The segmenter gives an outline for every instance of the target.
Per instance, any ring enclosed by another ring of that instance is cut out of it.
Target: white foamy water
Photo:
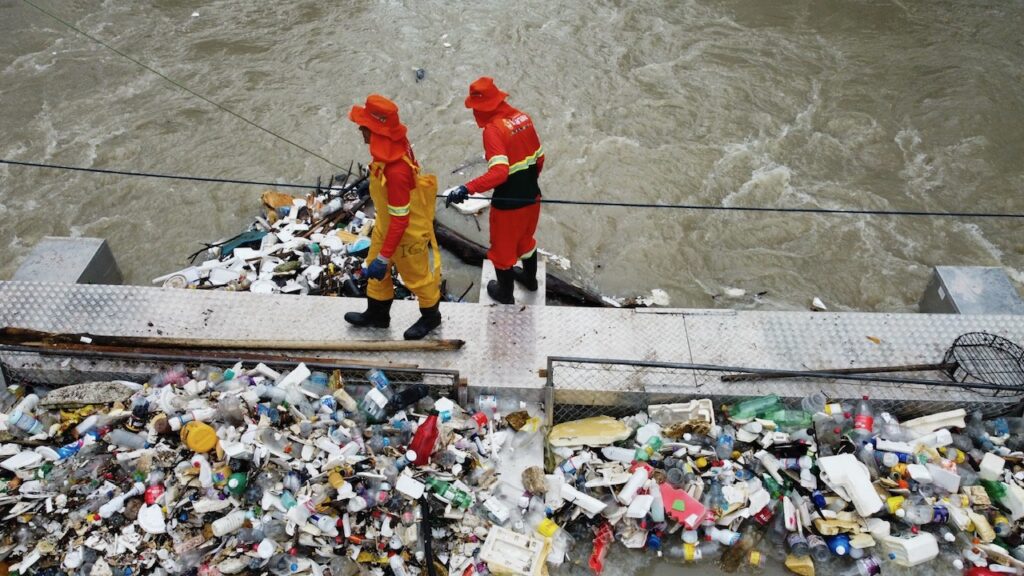
[[[493,75],[515,103],[534,116],[548,156],[541,186],[549,198],[754,206],[1024,212],[1024,19],[1020,2],[763,2],[750,0],[559,3],[544,2],[455,4],[433,0],[413,2],[197,4],[171,0],[142,4],[75,0],[47,5],[80,27],[223,104],[339,163],[366,159],[365,147],[345,113],[373,91],[396,99],[420,160],[447,188],[469,178],[448,172],[480,152],[479,132],[462,103],[467,84],[480,74]],[[1003,265],[1018,284],[1024,279],[1024,243],[1020,222],[878,217],[724,213],[547,206],[538,233],[543,248],[571,259],[576,278],[609,295],[634,295],[664,288],[674,306],[797,309],[819,296],[833,309],[914,310],[932,265]],[[309,183],[338,170],[190,96],[19,2],[0,4],[0,155],[7,158],[131,170]],[[258,209],[259,188],[68,174],[0,166],[0,278],[9,277],[37,240],[46,234],[106,236],[130,282],[142,283],[184,265],[183,258],[204,242],[240,232]],[[440,210],[440,218],[471,237],[486,239],[472,220]],[[452,264],[453,287],[460,292],[477,273]],[[759,297],[720,298],[731,287]],[[428,73],[417,84],[413,69]]]

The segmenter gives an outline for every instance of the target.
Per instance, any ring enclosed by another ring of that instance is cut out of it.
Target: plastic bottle
[[[404,561],[401,556],[402,555],[394,554],[387,560],[394,576],[407,576],[410,574],[406,569]]]
[[[835,536],[826,537],[825,539],[829,549],[835,556],[847,556],[851,547],[849,537],[843,533]]]
[[[805,429],[812,424],[812,413],[801,410],[794,410],[782,409],[766,413],[764,418],[774,422],[779,429],[786,430]]]
[[[874,421],[874,416],[871,404],[868,396],[864,395],[858,403],[854,413],[853,432],[854,439],[858,441],[864,441],[870,438],[873,433]]]
[[[731,459],[734,446],[735,430],[730,426],[726,426],[721,431],[716,440],[715,453],[721,459]]]
[[[705,538],[709,540],[713,540],[725,546],[734,546],[741,538],[741,534],[732,530],[722,529],[714,525],[710,525],[704,529]]]
[[[304,525],[315,512],[320,505],[327,500],[328,495],[325,491],[314,495],[312,498],[304,498],[298,501],[298,504],[290,508],[285,516],[291,521],[300,526]]]
[[[659,452],[663,444],[662,438],[659,436],[651,436],[646,442],[645,444],[638,448],[635,453],[636,460],[641,461],[649,461],[653,456]]]
[[[765,396],[746,399],[728,407],[727,413],[731,419],[740,420],[748,420],[760,415],[762,415],[781,406],[781,399],[776,395]]]
[[[360,407],[367,417],[374,421],[383,421],[387,417],[386,407],[394,395],[389,382],[385,374],[378,369],[372,369],[367,372],[367,379],[372,386],[365,396],[360,404]]]
[[[651,519],[656,523],[661,523],[665,521],[665,510],[663,498],[660,486],[655,480],[650,480],[650,493],[653,497],[653,501],[650,513]]]
[[[583,451],[566,459],[559,464],[558,469],[566,476],[575,476],[584,465],[593,459],[592,453],[588,451]]]
[[[640,488],[649,480],[650,467],[645,464],[636,465],[630,478],[623,487],[616,498],[620,503],[627,506],[632,502]]]
[[[242,528],[247,518],[247,512],[244,510],[236,510],[213,522],[211,528],[213,535],[219,537],[227,535],[235,532]]]
[[[152,387],[156,388],[171,385],[183,385],[189,381],[189,374],[184,365],[185,364],[176,364],[167,370],[154,375],[149,379],[148,384]]]
[[[438,412],[432,411],[427,417],[422,424],[418,426],[415,434],[409,447],[416,457],[414,464],[418,466],[424,466],[430,462],[430,458],[434,451],[439,433],[438,428]]]
[[[409,449],[400,457],[396,459],[394,463],[396,471],[400,472],[411,463],[415,463],[418,457],[417,453],[413,449]]]
[[[831,555],[828,545],[823,538],[815,534],[810,534],[806,536],[809,552],[816,565],[821,565],[825,562],[828,561]]]
[[[148,446],[148,442],[144,436],[121,429],[113,429],[105,438],[107,442],[119,447],[134,450],[141,449]]]
[[[456,488],[451,484],[433,477],[425,479],[425,484],[430,491],[438,495],[441,499],[454,505],[460,508],[467,509],[472,503],[472,497],[467,493]]]
[[[43,432],[44,426],[40,421],[30,414],[16,409],[11,412],[8,416],[8,427],[19,430],[27,435],[32,436]]]

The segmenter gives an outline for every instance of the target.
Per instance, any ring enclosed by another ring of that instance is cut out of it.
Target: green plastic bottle
[[[807,428],[812,425],[812,414],[801,410],[794,410],[782,409],[769,412],[765,415],[766,419],[775,422],[776,426],[783,430],[789,430]]]
[[[728,407],[727,413],[731,419],[748,420],[782,408],[781,401],[777,395],[768,395],[764,396],[746,399]]]
[[[471,506],[473,501],[471,496],[467,493],[456,488],[448,482],[443,481],[436,478],[428,478],[425,483],[429,490],[435,493],[442,499],[451,503],[457,507],[467,509]]]

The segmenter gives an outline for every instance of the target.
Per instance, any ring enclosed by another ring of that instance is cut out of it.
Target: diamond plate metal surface
[[[601,309],[546,306],[459,304],[441,304],[444,324],[433,338],[463,339],[467,343],[461,351],[432,353],[369,353],[359,357],[417,364],[422,368],[457,369],[475,387],[540,389],[546,383],[538,374],[550,355],[794,369],[938,362],[957,334],[980,330],[996,333],[1018,343],[1024,342],[1024,325],[1017,316],[773,312],[745,312],[710,310]],[[86,332],[95,334],[238,339],[327,340],[400,339],[403,331],[419,317],[415,301],[397,301],[392,310],[392,328],[376,330],[354,329],[341,319],[345,312],[364,309],[362,299],[287,296],[142,287],[0,282],[0,325],[56,332]],[[746,394],[794,384],[789,383],[743,388]],[[907,393],[882,389],[872,395]]]

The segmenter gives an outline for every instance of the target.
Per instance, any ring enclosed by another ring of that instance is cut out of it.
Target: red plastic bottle
[[[435,447],[438,436],[438,431],[437,420],[438,416],[436,411],[431,411],[425,421],[419,425],[411,442],[409,449],[415,452],[416,456],[414,463],[417,466],[422,466],[428,464]]]

